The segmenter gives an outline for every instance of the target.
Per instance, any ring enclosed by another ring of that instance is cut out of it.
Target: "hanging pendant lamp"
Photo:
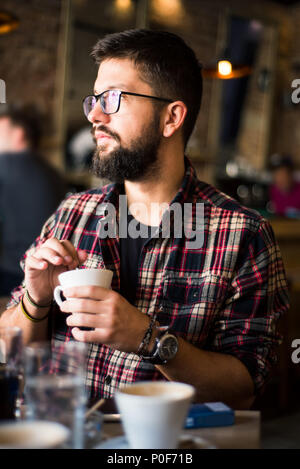
[[[18,18],[10,13],[4,11],[0,11],[0,35],[3,35],[8,33],[14,30],[18,27],[20,22]]]
[[[248,75],[252,73],[252,69],[249,65],[243,64],[233,64],[230,59],[230,55],[226,49],[211,66],[205,67],[203,69],[203,78],[222,79],[227,79],[240,78]]]

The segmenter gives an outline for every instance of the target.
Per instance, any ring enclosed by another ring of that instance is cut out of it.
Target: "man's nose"
[[[87,118],[89,122],[93,124],[99,122],[105,122],[105,123],[109,122],[110,118],[110,115],[104,113],[102,110],[99,100],[96,103],[96,104],[93,109],[89,113]]]

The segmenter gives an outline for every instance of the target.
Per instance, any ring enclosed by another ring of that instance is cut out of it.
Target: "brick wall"
[[[56,117],[57,76],[58,70],[57,64],[58,56],[59,38],[61,27],[61,18],[60,14],[62,2],[58,0],[1,0],[1,8],[16,15],[20,21],[20,25],[18,29],[6,35],[0,36],[0,78],[5,79],[6,85],[7,103],[34,104],[44,116],[43,122],[46,134],[45,141],[45,146],[52,146],[52,142],[55,138],[57,131],[55,127]]]

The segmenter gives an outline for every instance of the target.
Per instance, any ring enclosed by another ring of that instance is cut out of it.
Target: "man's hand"
[[[52,300],[54,287],[59,284],[58,275],[65,271],[74,269],[85,261],[87,257],[86,251],[80,250],[77,251],[70,241],[66,240],[61,241],[55,238],[51,238],[45,242],[42,246],[38,248],[34,254],[26,259],[25,266],[25,285],[32,299],[38,304],[47,304]]]
[[[149,318],[135,307],[130,304],[126,299],[116,292],[102,287],[94,286],[84,286],[73,288],[64,288],[63,293],[67,300],[62,303],[61,310],[66,313],[73,313],[66,319],[67,325],[73,327],[72,332],[75,339],[79,341],[88,342],[101,343],[121,351],[136,353],[149,324]],[[93,330],[80,330],[79,327],[87,327],[95,329]]]

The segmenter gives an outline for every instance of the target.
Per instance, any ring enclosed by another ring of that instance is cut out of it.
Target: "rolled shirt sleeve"
[[[253,379],[256,393],[260,392],[278,358],[278,347],[281,341],[277,328],[278,321],[282,315],[289,310],[289,298],[286,278],[280,251],[269,222],[264,220],[248,242],[241,250],[224,305],[220,310],[211,338],[210,350],[233,355],[243,362]]]

